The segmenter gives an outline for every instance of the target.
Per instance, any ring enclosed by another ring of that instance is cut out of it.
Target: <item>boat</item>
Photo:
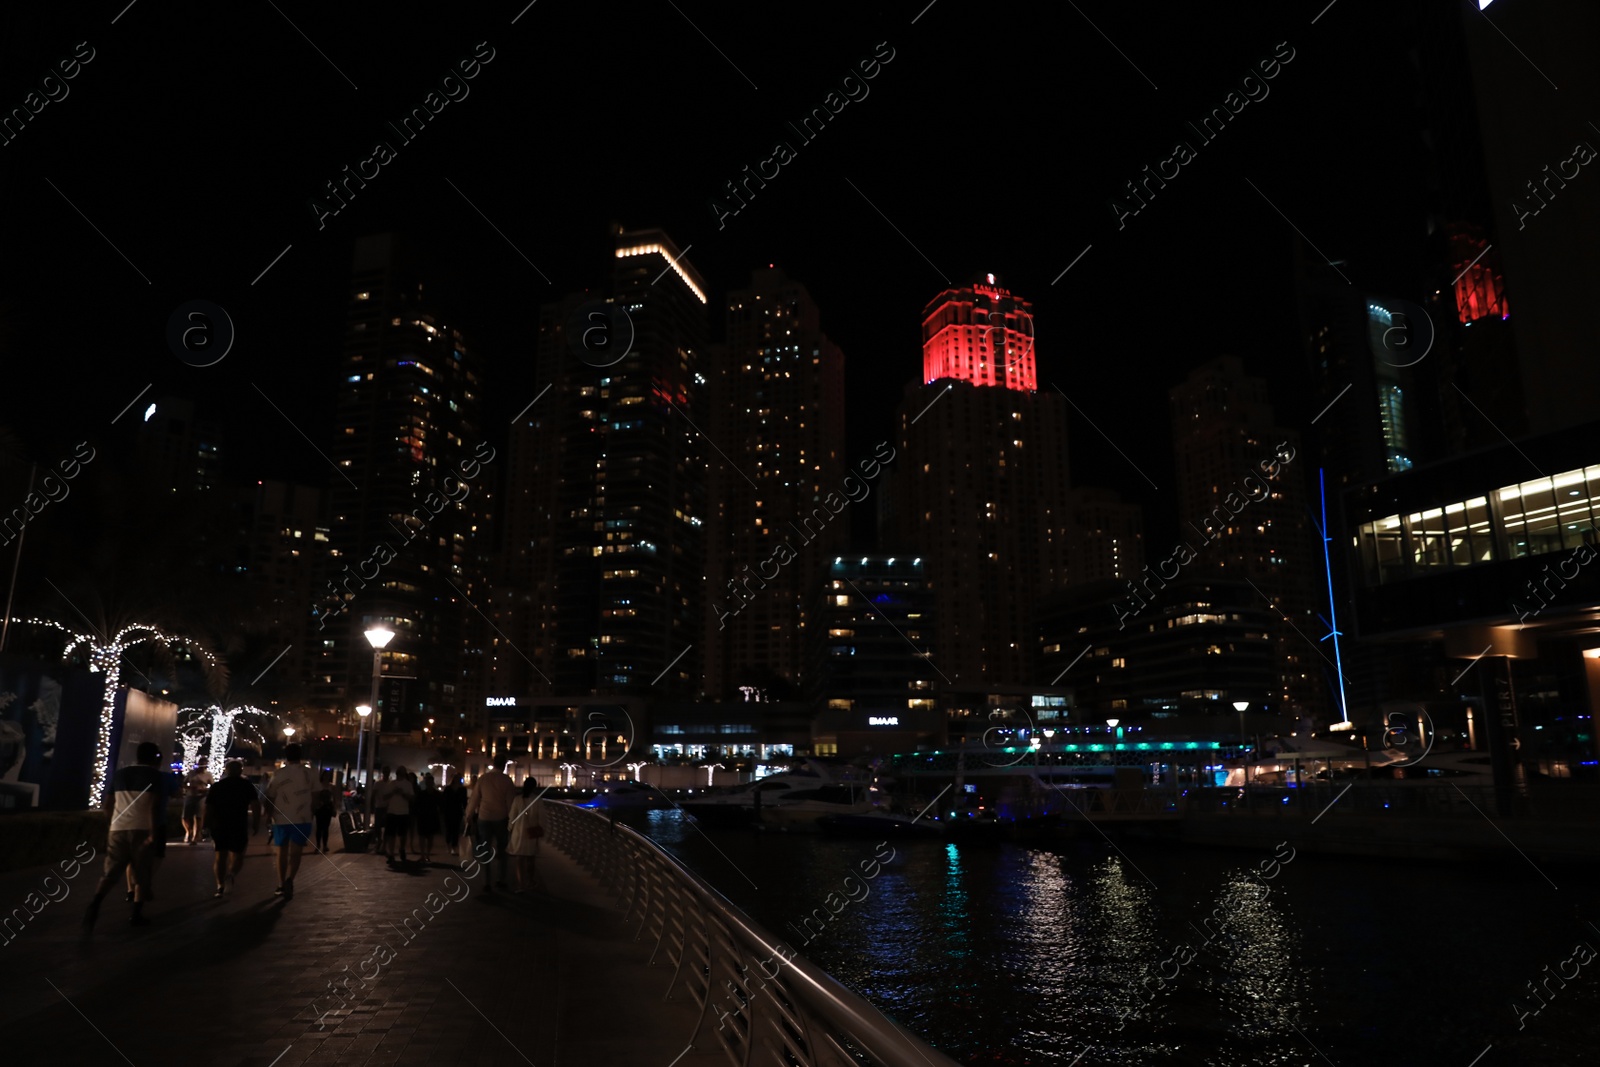
[[[834,781],[832,772],[824,765],[809,761],[802,767],[724,790],[696,795],[681,802],[679,807],[704,825],[746,827],[755,823],[757,807],[767,808],[794,794],[815,790]]]
[[[945,825],[932,817],[922,818],[880,807],[864,812],[846,812],[825,814],[818,817],[816,821],[822,832],[834,836],[883,840],[913,838],[941,838],[945,836]]]
[[[865,815],[875,810],[877,803],[865,782],[840,782],[818,786],[813,789],[794,790],[769,801],[765,796],[755,815],[762,828],[792,832],[817,832],[821,830],[819,819],[830,816]]]

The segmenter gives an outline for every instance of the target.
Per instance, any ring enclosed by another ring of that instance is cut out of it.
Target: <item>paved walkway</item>
[[[255,837],[236,888],[222,901],[212,899],[211,846],[170,845],[155,880],[156,899],[145,907],[150,925],[130,928],[121,891],[108,896],[94,934],[84,937],[79,923],[101,867],[98,858],[63,887],[47,867],[0,876],[0,918],[55,896],[0,948],[0,1061],[7,1065],[192,1063],[268,1067],[416,1064],[525,1064],[548,1067],[628,1062],[643,1067],[704,1067],[727,1063],[707,1025],[696,1050],[685,1051],[696,1013],[685,999],[663,1000],[670,970],[645,966],[652,945],[634,941],[610,895],[559,851],[546,845],[538,863],[544,890],[526,896],[484,891],[484,874],[468,884],[449,862],[400,873],[375,855],[306,855],[292,902],[273,896],[276,874],[263,837]],[[344,979],[344,1000],[329,992],[333,980]]]

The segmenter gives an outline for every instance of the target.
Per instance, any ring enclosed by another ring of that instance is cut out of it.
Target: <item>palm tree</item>
[[[217,684],[225,685],[225,667],[209,652],[189,638],[169,634],[154,626],[143,623],[133,623],[122,627],[113,634],[99,634],[76,631],[52,619],[25,619],[17,622],[54,630],[67,635],[67,642],[61,658],[69,661],[76,656],[88,656],[88,670],[106,675],[88,805],[92,808],[101,806],[111,761],[111,736],[114,724],[116,699],[124,665],[138,671],[126,658],[129,650],[151,644],[161,659],[170,661],[171,654],[182,647],[197,655]]]

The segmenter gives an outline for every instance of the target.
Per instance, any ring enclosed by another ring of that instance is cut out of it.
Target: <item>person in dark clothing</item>
[[[206,797],[206,822],[215,847],[215,855],[213,869],[216,882],[214,897],[222,898],[227,881],[235,880],[242,864],[249,838],[249,821],[252,814],[259,818],[260,810],[258,791],[242,774],[242,764],[231,760],[226,766],[223,778],[209,787]]]
[[[161,755],[159,747],[151,742],[142,742],[137,749],[137,764],[119,769],[113,777],[105,805],[111,812],[103,876],[89,904],[83,922],[86,932],[94,926],[103,900],[112,887],[123,880],[125,870],[131,865],[135,873],[136,891],[130,918],[132,925],[144,925],[143,904],[151,898],[151,874],[155,860],[165,855],[167,800],[170,787],[168,777],[157,768]]]
[[[456,776],[441,792],[439,809],[446,844],[452,857],[457,855],[462,820],[468,801],[468,793],[461,776]]]
[[[329,781],[328,775],[325,771],[320,777],[319,787],[313,794],[313,814],[315,825],[314,847],[318,852],[328,852],[329,829],[335,810],[334,796]]]
[[[413,802],[413,819],[417,834],[422,863],[431,862],[431,851],[440,827],[440,794],[432,774],[423,775],[421,786]]]

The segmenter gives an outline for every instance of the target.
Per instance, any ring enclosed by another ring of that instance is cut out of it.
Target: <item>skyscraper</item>
[[[1169,391],[1179,492],[1180,549],[1129,589],[1159,602],[1173,562],[1187,575],[1206,575],[1252,583],[1277,616],[1272,632],[1279,682],[1276,697],[1281,708],[1314,715],[1327,710],[1329,688],[1317,650],[1307,643],[1327,633],[1317,616],[1326,614],[1322,588],[1323,564],[1311,519],[1305,485],[1317,472],[1304,469],[1315,460],[1299,456],[1299,435],[1277,425],[1264,380],[1246,375],[1239,359],[1225,356],[1206,363]]]
[[[741,685],[784,688],[800,686],[813,597],[824,568],[848,539],[848,519],[829,522],[812,538],[795,535],[829,490],[838,490],[844,473],[844,363],[842,351],[821,331],[819,310],[804,286],[773,266],[754,270],[749,287],[728,294],[726,340],[710,368],[708,438],[727,453],[708,448],[710,488],[707,533],[706,692],[725,700]],[[787,543],[795,556],[783,564],[776,562],[778,546]],[[760,586],[743,586],[740,579],[755,574]]]
[[[1069,574],[1072,585],[1113,580],[1125,580],[1138,574],[1145,565],[1142,509],[1138,504],[1126,502],[1114,491],[1101,488],[1081,487],[1070,490],[1068,536]]]
[[[819,707],[817,731],[820,744],[836,746],[832,754],[854,755],[866,752],[908,751],[922,742],[943,740],[944,731],[935,703],[940,673],[930,666],[939,659],[935,641],[934,599],[927,587],[923,559],[873,554],[830,558],[821,573],[814,613],[819,623],[809,643],[813,663],[808,675],[809,694]]]
[[[614,237],[609,293],[571,296],[542,308],[537,352],[538,380],[549,385],[513,427],[510,496],[506,527],[506,578],[515,597],[505,635],[516,647],[492,646],[497,691],[518,695],[536,685],[561,696],[603,692],[692,696],[699,687],[704,602],[703,537],[706,512],[703,369],[707,298],[704,284],[667,235],[659,230],[625,232],[618,229]]]
[[[909,387],[897,415],[898,458],[885,545],[922,557],[935,602],[937,665],[944,685],[967,688],[1034,682],[1035,647],[1033,610],[1037,598],[1068,583],[1068,493],[1067,402],[1055,392],[1038,392],[1031,305],[986,275],[967,285],[947,287],[923,311],[923,374],[920,382]]]
[[[367,689],[373,657],[362,631],[380,622],[397,633],[383,654],[386,674],[410,676],[390,682],[383,694],[384,729],[421,728],[430,717],[454,724],[481,709],[466,707],[460,695],[463,647],[472,640],[466,598],[478,595],[483,577],[473,571],[474,542],[491,506],[489,465],[496,454],[482,436],[479,414],[482,399],[476,356],[423,280],[403,239],[384,233],[356,241],[334,437],[329,453],[340,474],[331,481],[330,576],[317,609],[320,638],[339,664],[348,700]]]

